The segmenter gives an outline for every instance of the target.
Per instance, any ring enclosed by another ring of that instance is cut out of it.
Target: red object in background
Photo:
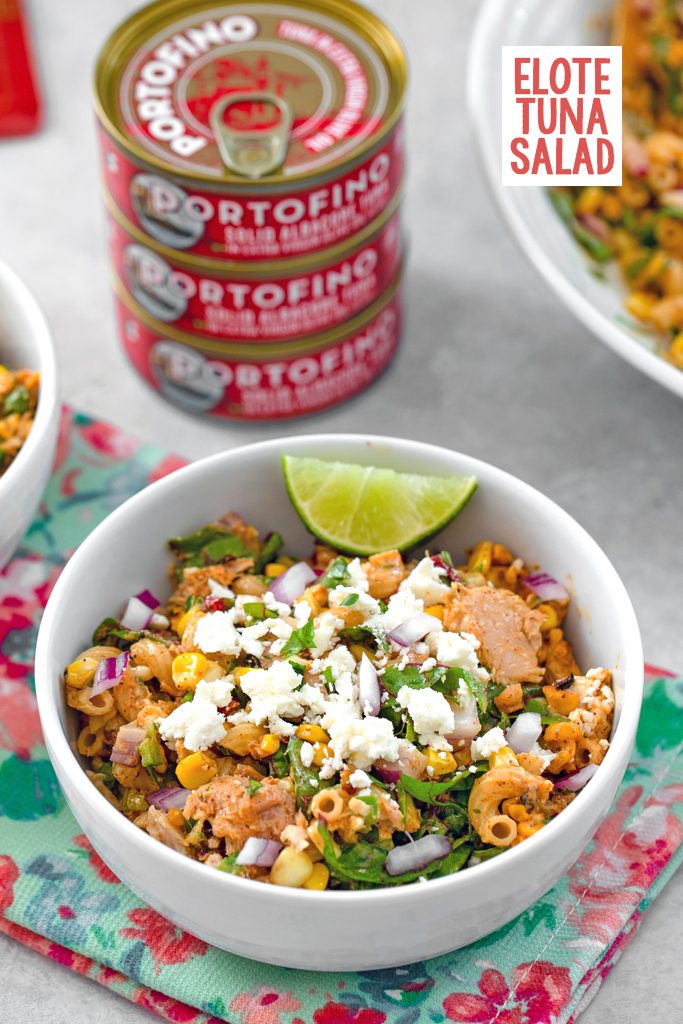
[[[31,133],[39,126],[42,112],[28,40],[27,26],[21,0],[0,0],[0,136],[7,136]]]

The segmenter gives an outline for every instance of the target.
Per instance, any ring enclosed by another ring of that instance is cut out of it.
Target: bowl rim
[[[444,453],[458,463],[458,473],[484,471],[503,486],[519,490],[558,519],[601,565],[602,578],[624,626],[625,645],[621,670],[624,674],[623,704],[619,720],[601,768],[571,804],[528,841],[506,851],[505,857],[494,857],[476,866],[476,877],[483,882],[525,864],[578,819],[587,803],[587,791],[594,797],[610,789],[620,761],[630,753],[638,721],[643,688],[644,666],[641,639],[635,612],[622,581],[604,552],[583,527],[555,502],[514,475],[484,461],[444,447],[399,437],[342,433],[282,437],[238,446],[190,463],[139,491],[107,516],[80,545],[63,570],[50,597],[41,622],[35,658],[36,693],[44,737],[50,758],[68,775],[81,800],[85,801],[104,823],[141,856],[157,856],[160,864],[182,870],[181,865],[206,884],[248,886],[251,892],[254,881],[215,870],[207,871],[206,865],[187,858],[149,836],[127,819],[90,783],[67,738],[58,716],[63,702],[61,687],[55,686],[49,675],[49,648],[55,621],[59,616],[61,594],[87,557],[93,540],[113,528],[137,506],[177,486],[180,479],[190,489],[194,476],[202,477],[211,467],[257,454],[282,453],[287,449],[305,449],[313,442],[327,444],[337,449],[346,444],[397,446],[401,454],[433,454],[443,458]],[[290,901],[302,899],[368,903],[394,898],[399,890],[404,900],[419,899],[423,885],[407,885],[366,890],[327,890],[319,892],[277,886],[277,893]],[[431,891],[466,885],[472,869],[428,880]]]
[[[485,175],[499,211],[521,250],[555,294],[583,325],[625,360],[664,387],[683,399],[683,373],[633,338],[590,302],[576,286],[569,281],[539,244],[531,227],[518,212],[511,201],[508,190],[516,186],[502,187],[498,138],[498,120],[490,124],[484,114],[482,97],[490,91],[490,83],[486,75],[492,52],[498,53],[501,42],[501,26],[515,21],[508,0],[484,0],[477,18],[470,44],[466,75],[467,105]]]
[[[40,374],[40,381],[37,407],[32,427],[18,454],[6,472],[0,476],[0,502],[11,497],[10,489],[15,476],[23,469],[29,470],[29,462],[34,452],[38,450],[52,424],[58,399],[57,371],[55,349],[51,333],[41,308],[26,284],[6,262],[0,260],[0,297],[9,293],[27,322],[30,333],[37,347],[40,365],[36,368]]]

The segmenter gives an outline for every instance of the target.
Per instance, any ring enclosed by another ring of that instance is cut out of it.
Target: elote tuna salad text
[[[600,667],[582,674],[561,628],[570,602],[566,589],[546,574],[531,571],[501,544],[485,541],[475,546],[466,565],[455,567],[445,551],[405,563],[399,551],[378,552],[365,560],[344,557],[318,543],[308,563],[283,556],[277,533],[261,539],[254,528],[231,513],[215,523],[171,541],[173,594],[164,605],[146,590],[130,599],[120,619],[108,618],[96,629],[92,645],[65,669],[67,703],[82,716],[77,748],[88,761],[88,776],[108,800],[138,826],[175,851],[221,870],[260,881],[315,890],[377,888],[445,875],[473,865],[528,839],[566,806],[597,769],[608,746],[614,706],[610,671]]]

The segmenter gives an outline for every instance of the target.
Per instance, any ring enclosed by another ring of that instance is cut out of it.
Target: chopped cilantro
[[[281,653],[283,657],[287,658],[292,655],[296,655],[302,651],[312,648],[315,644],[314,627],[314,623],[313,619],[309,619],[304,626],[299,629],[293,631],[289,639],[284,646]]]
[[[341,603],[341,606],[350,606],[356,603],[359,599],[359,594],[355,593],[352,593],[345,598]]]
[[[342,557],[338,557],[328,567],[326,571],[320,579],[320,583],[329,589],[332,589],[337,586],[346,584],[350,582],[350,575],[348,571],[348,560]]]
[[[326,666],[322,673],[322,676],[326,684],[328,692],[333,692],[335,688],[334,684],[334,680],[333,671],[331,666]]]
[[[242,875],[242,868],[236,864],[236,861],[240,851],[235,851],[227,856],[217,865],[217,869],[229,873],[236,875]]]
[[[12,413],[21,414],[28,410],[30,402],[30,396],[26,387],[22,384],[18,384],[8,393],[4,400],[3,411],[6,416]]]
[[[249,778],[247,781],[247,790],[249,797],[253,797],[262,787],[263,783],[253,778]]]

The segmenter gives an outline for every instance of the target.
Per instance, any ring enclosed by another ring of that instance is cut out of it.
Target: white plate
[[[585,45],[609,42],[609,23],[614,0],[485,0],[480,12],[470,50],[468,73],[468,103],[490,185],[504,218],[522,249],[545,280],[569,309],[599,338],[630,363],[668,389],[683,398],[683,373],[657,355],[655,339],[627,314],[623,306],[625,290],[613,274],[607,274],[605,280],[599,280],[592,271],[593,266],[553,209],[546,189],[539,187],[501,187],[501,45]]]

